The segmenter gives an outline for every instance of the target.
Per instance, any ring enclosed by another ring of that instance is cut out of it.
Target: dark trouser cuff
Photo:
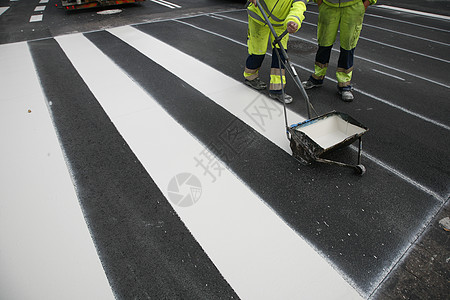
[[[350,85],[342,87],[341,88],[338,84],[338,89],[341,91],[349,91],[353,90],[353,87]]]
[[[263,62],[265,55],[256,55],[252,54],[247,57],[246,63],[246,67],[249,69],[259,69],[261,66]]]
[[[272,94],[282,94],[282,90],[270,90],[269,92]]]
[[[315,78],[311,75],[309,79],[311,82],[318,85],[319,84],[323,84],[324,80],[325,79],[317,79]]]

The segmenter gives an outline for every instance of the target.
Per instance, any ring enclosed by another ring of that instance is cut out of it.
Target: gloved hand
[[[292,34],[293,33],[295,33],[298,29],[298,24],[293,21],[289,21],[287,24],[287,31]]]
[[[364,0],[363,3],[365,7],[366,11],[369,5],[370,5],[370,1],[368,0]]]

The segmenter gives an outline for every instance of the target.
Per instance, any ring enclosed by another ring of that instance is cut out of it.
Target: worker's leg
[[[284,65],[279,63],[279,55],[282,62],[285,62],[285,58],[277,45],[276,48],[272,48],[272,57],[270,77],[270,93],[281,93],[282,85],[286,85],[285,70]],[[283,37],[281,41],[283,47],[287,52],[287,45],[289,36],[288,34]],[[275,28],[277,35],[281,35],[283,32],[282,28]],[[271,34],[271,42],[273,43],[274,38]],[[281,69],[281,77],[280,74],[280,67]]]
[[[270,77],[270,92],[274,93],[281,92],[282,87],[286,84],[285,69],[284,65],[279,63],[278,55],[280,55],[281,60],[285,63],[285,59],[281,51],[278,51],[278,48],[273,48],[272,51],[272,59]],[[281,75],[280,73],[281,70]]]
[[[281,65],[279,61],[286,62],[286,59],[283,54],[278,47],[272,49],[272,57],[270,77],[269,96],[281,102],[284,100],[286,104],[287,103],[291,103],[293,100],[292,96],[285,94],[283,100],[282,89],[286,84],[285,68],[282,62]],[[287,51],[287,45],[289,37],[289,33],[282,38],[281,43],[284,49]],[[283,32],[283,28],[274,28],[279,37]],[[274,38],[271,34],[271,42],[273,43]]]
[[[354,52],[361,32],[365,8],[362,2],[358,2],[351,6],[342,8],[342,16],[340,26],[340,55],[336,75],[338,82],[338,86],[341,91],[351,90],[351,83],[353,68]]]
[[[315,68],[314,73],[310,76],[309,81],[310,81],[309,85],[304,87],[309,88],[322,85],[326,74],[331,53],[332,47],[336,39],[340,20],[340,8],[331,7],[322,2],[319,8],[319,15],[317,32],[318,44],[319,47],[315,59]]]
[[[246,64],[244,72],[245,83],[252,87],[256,89],[266,89],[266,84],[259,79],[259,70],[262,64],[267,50],[270,33],[269,29],[253,20],[250,16],[249,18],[248,27],[248,38],[247,43],[249,56],[247,57]]]

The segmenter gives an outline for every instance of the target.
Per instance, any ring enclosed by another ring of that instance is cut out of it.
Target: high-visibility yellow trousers
[[[354,53],[362,28],[365,9],[362,0],[350,6],[344,7],[331,7],[323,2],[319,8],[319,14],[317,34],[319,48],[316,54],[315,70],[312,79],[318,83],[322,83],[327,71],[332,47],[336,39],[338,31],[340,31],[340,54],[336,76],[340,88],[351,86],[351,81],[353,70],[353,63]]]
[[[259,70],[263,62],[268,47],[269,39],[272,44],[274,38],[269,27],[261,24],[254,20],[253,18],[249,17],[248,20],[248,36],[247,43],[249,56],[247,57],[246,66],[244,72],[244,79],[251,80],[257,78],[259,75]],[[280,77],[278,58],[273,48],[270,78],[270,84],[269,89],[272,91],[276,91],[281,90],[282,84],[282,78],[285,85],[286,81],[284,70],[282,72],[282,76]],[[283,26],[273,26],[277,35],[281,35],[285,29]],[[287,43],[289,38],[289,34],[286,34],[281,41],[282,46],[287,50]],[[280,57],[283,61],[284,57]]]

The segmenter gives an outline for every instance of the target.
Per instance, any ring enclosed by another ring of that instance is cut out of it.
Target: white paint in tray
[[[302,127],[298,127],[296,130],[304,133],[320,146],[324,149],[327,149],[342,142],[348,138],[358,134],[364,133],[366,129],[360,127],[352,124],[336,115],[334,115],[329,117],[316,121]]]

